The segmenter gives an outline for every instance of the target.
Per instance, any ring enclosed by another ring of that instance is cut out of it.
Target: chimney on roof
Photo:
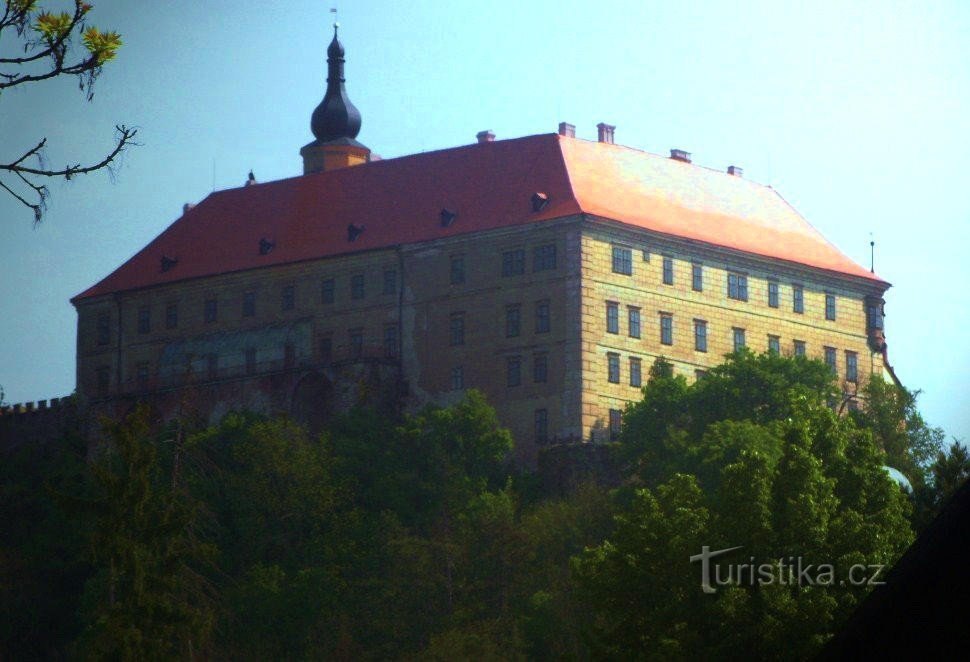
[[[614,142],[614,132],[616,127],[614,125],[610,125],[600,122],[602,123],[597,124],[598,134],[598,142],[613,144]]]
[[[743,169],[740,167],[734,165],[730,165],[727,170],[728,174],[739,177],[743,177]]]
[[[195,206],[194,203],[185,203],[183,206],[183,215],[193,208]]]
[[[670,149],[670,158],[674,160],[683,161],[681,162],[691,163],[691,153],[684,150],[678,149]]]
[[[558,134],[562,136],[573,138],[575,137],[575,126],[569,123],[565,122],[560,122],[558,126]]]
[[[484,143],[493,142],[495,139],[495,134],[490,130],[486,130],[476,133],[477,143]]]

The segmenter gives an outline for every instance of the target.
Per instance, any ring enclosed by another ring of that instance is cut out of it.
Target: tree
[[[0,18],[0,41],[5,31],[12,31],[22,45],[22,55],[14,49],[0,51],[0,95],[9,89],[41,82],[63,76],[77,76],[81,90],[89,101],[93,98],[95,81],[100,76],[104,64],[114,59],[122,43],[119,34],[113,31],[103,31],[85,22],[93,6],[81,0],[74,0],[72,12],[54,12],[39,8],[37,0],[6,0],[3,14]],[[83,166],[80,162],[58,167],[48,167],[44,153],[48,139],[42,138],[28,150],[9,161],[0,161],[0,187],[33,212],[35,225],[41,221],[50,193],[43,180],[59,177],[69,180],[78,175],[111,168],[116,159],[133,143],[137,130],[120,124],[116,126],[115,146],[100,160]],[[76,48],[75,43],[79,38],[82,48]]]

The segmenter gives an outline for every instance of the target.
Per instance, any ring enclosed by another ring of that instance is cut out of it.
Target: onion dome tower
[[[334,36],[327,50],[328,71],[327,86],[324,98],[311,114],[311,130],[316,139],[302,148],[300,152],[304,163],[304,175],[369,162],[371,150],[356,140],[361,126],[361,115],[348,97],[345,89],[344,66],[344,48],[338,39],[339,23],[334,23]]]

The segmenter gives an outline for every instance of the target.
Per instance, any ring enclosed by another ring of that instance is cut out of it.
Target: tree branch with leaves
[[[93,6],[80,0],[74,0],[72,11],[54,12],[39,8],[37,0],[6,0],[0,23],[0,73],[0,95],[8,89],[65,76],[76,76],[87,101],[93,98],[95,81],[100,76],[104,64],[114,59],[122,43],[120,35],[113,31],[103,31],[85,22]],[[0,187],[33,212],[35,224],[41,222],[50,193],[45,180],[61,177],[68,180],[78,175],[106,169],[110,172],[119,157],[133,142],[138,130],[121,124],[115,126],[115,144],[104,157],[87,165],[77,162],[60,167],[49,167],[44,154],[48,139],[42,138],[30,149],[7,163],[0,155]],[[11,55],[4,42],[7,35],[13,36],[22,47],[23,55]],[[75,45],[79,37],[82,49]]]

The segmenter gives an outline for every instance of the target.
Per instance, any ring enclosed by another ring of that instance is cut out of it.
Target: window
[[[207,355],[206,359],[207,365],[207,373],[209,379],[215,379],[218,374],[218,354],[212,353]]]
[[[391,294],[395,294],[397,290],[397,275],[396,270],[385,270],[383,273],[383,286],[382,293],[386,295]]]
[[[663,283],[667,285],[674,285],[673,262],[672,257],[664,256],[662,264],[662,275]]]
[[[459,346],[464,344],[464,313],[452,313],[450,317],[450,345],[455,346]]]
[[[524,250],[519,250],[507,251],[503,253],[502,260],[502,273],[503,277],[518,275],[524,274]]]
[[[247,375],[253,375],[256,371],[256,349],[251,347],[245,350],[245,370]]]
[[[521,323],[521,306],[517,304],[506,306],[506,337],[517,337],[520,335]]]
[[[607,333],[619,334],[618,311],[618,303],[608,301],[606,304],[606,313]]]
[[[463,366],[456,366],[451,369],[451,390],[460,390],[464,388]]]
[[[836,320],[836,295],[827,293],[825,296],[825,314],[826,320]]]
[[[165,325],[166,329],[175,329],[178,325],[178,304],[173,303],[166,306],[166,310]]]
[[[139,334],[145,334],[150,333],[151,322],[150,321],[150,306],[141,306],[138,310],[138,315],[137,330]]]
[[[286,311],[293,310],[295,306],[295,285],[285,285],[281,291],[281,310]]]
[[[253,317],[255,314],[255,292],[245,292],[243,298],[242,317]]]
[[[363,334],[363,329],[358,328],[356,329],[352,329],[349,333],[349,341],[351,356],[353,358],[361,358],[363,351],[363,343],[364,339]]]
[[[707,377],[709,373],[705,370],[701,369],[696,369],[695,372],[695,380],[701,380]]]
[[[632,275],[632,251],[628,248],[614,246],[612,249],[612,271],[619,274]]]
[[[881,303],[873,303],[867,306],[867,328],[871,330],[874,329],[879,330],[884,329],[883,308]]]
[[[641,250],[642,257],[642,261],[645,262],[650,262],[650,250],[645,248]]]
[[[745,330],[741,328],[733,328],[733,350],[736,352],[740,350],[745,347]]]
[[[556,246],[554,244],[537,247],[533,249],[533,271],[551,270],[556,268]]]
[[[205,323],[214,323],[217,319],[217,299],[209,299],[204,301],[204,319]]]
[[[331,336],[324,336],[319,340],[320,358],[321,362],[326,363],[330,363],[333,358],[333,345]]]
[[[539,354],[535,354],[533,362],[533,381],[536,383],[546,383],[548,378],[548,355],[544,353]]]
[[[540,301],[535,303],[535,334],[548,333],[550,330],[550,303],[547,301]]]
[[[703,290],[703,266],[697,262],[692,265],[692,289],[699,292]]]
[[[631,357],[629,360],[629,380],[630,386],[639,387],[642,385],[642,362],[640,358]]]
[[[521,385],[521,357],[517,356],[507,357],[507,387],[515,387]]]
[[[826,364],[832,371],[837,373],[837,362],[836,349],[832,347],[824,347],[824,359]]]
[[[641,336],[640,309],[635,307],[628,307],[628,332],[630,337],[635,338],[640,338]]]
[[[660,318],[660,342],[665,345],[673,345],[673,322],[672,315],[665,313],[661,313]]]
[[[100,313],[97,318],[97,345],[106,345],[110,343],[110,313]]]
[[[110,386],[110,368],[106,366],[103,366],[96,369],[96,387],[98,395],[105,395],[108,393]]]
[[[806,357],[806,342],[799,340],[794,340],[793,345],[794,355],[797,357]]]
[[[363,274],[354,274],[351,279],[351,299],[358,300],[365,298],[365,282]]]
[[[779,308],[779,285],[777,281],[769,280],[768,283],[768,306],[774,308]]]
[[[538,444],[545,444],[548,440],[548,414],[546,409],[536,409],[534,413],[535,442]]]
[[[850,351],[845,351],[846,369],[846,380],[855,384],[858,380],[858,366],[857,353]]]
[[[384,332],[384,353],[387,358],[395,358],[398,354],[398,329],[396,324],[385,325]]]
[[[728,273],[728,297],[735,300],[748,301],[747,280],[747,276],[743,274]]]
[[[143,362],[136,365],[136,386],[141,390],[148,388],[149,372],[149,365],[150,364]]]
[[[333,304],[335,296],[335,283],[333,279],[325,279],[322,281],[321,294],[321,302],[324,304]]]
[[[694,329],[695,351],[707,352],[707,322],[702,320],[698,320],[694,319]]]
[[[793,297],[793,312],[801,314],[804,313],[804,297],[803,286],[794,283],[792,287]]]
[[[618,354],[612,353],[607,354],[608,362],[608,381],[611,383],[620,383],[620,358]]]
[[[780,337],[775,335],[768,335],[768,351],[775,354],[780,354]]]
[[[457,255],[450,258],[450,284],[461,284],[465,282],[465,263],[463,255]]]
[[[609,409],[609,432],[610,440],[617,440],[620,435],[622,423],[622,411],[618,409]]]

